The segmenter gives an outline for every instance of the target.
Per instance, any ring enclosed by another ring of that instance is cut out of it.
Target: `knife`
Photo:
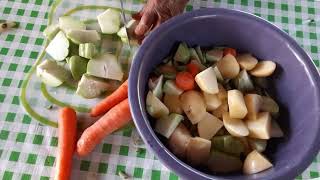
[[[128,22],[126,18],[124,6],[124,2],[123,1],[125,0],[120,0],[121,11],[121,15],[124,23],[124,25],[128,39],[128,44],[131,50],[131,48],[130,37],[128,31]]]

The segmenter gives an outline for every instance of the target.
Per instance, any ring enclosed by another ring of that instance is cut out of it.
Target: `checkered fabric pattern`
[[[47,25],[49,8],[52,4],[53,0],[1,0],[0,13],[0,20],[11,20],[19,23],[18,29],[0,34],[0,178],[5,180],[16,179],[28,180],[35,179],[53,179],[58,140],[56,128],[44,125],[33,119],[23,109],[19,98],[23,80],[31,68],[42,49],[45,41],[42,32]],[[72,179],[119,179],[118,172],[123,171],[136,179],[168,179],[173,180],[180,178],[162,165],[155,157],[152,152],[148,151],[144,145],[138,146],[132,140],[138,136],[136,130],[129,129],[112,134],[108,137],[86,158],[74,157]],[[320,1],[307,0],[298,1],[290,0],[195,0],[191,0],[185,10],[190,11],[204,7],[221,7],[246,11],[266,19],[285,31],[295,39],[306,51],[312,58],[315,65],[320,67]],[[27,100],[36,112],[51,119],[56,119],[52,112],[43,107],[51,104],[40,93],[40,82],[35,77],[31,77],[30,83],[27,87]],[[100,0],[96,1],[80,0],[78,1],[63,1],[57,10],[54,20],[67,10],[81,4],[91,4],[108,5],[119,8],[119,0]],[[48,93],[60,100],[81,106],[86,106],[96,103],[93,101],[88,102],[72,96],[73,92],[66,89],[59,90],[48,88]],[[305,179],[318,178],[320,169],[320,157],[319,154],[307,170],[295,179]],[[125,9],[137,11],[143,6],[143,0],[126,0]],[[83,12],[83,14],[76,14],[76,16],[92,16],[92,12]],[[129,52],[122,52],[123,57]]]

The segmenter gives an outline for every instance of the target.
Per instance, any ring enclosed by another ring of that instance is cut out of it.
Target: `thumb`
[[[149,30],[156,19],[156,14],[151,11],[145,11],[140,21],[135,30],[135,34],[139,36],[142,36],[143,35]]]

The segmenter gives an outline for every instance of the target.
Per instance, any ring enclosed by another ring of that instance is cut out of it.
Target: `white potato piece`
[[[191,138],[188,144],[186,152],[187,154],[187,159],[192,165],[196,166],[201,165],[206,163],[210,155],[211,143],[209,140],[198,137],[195,137]]]
[[[189,131],[185,126],[184,124],[180,123],[177,127],[173,132],[170,137],[168,141],[168,146],[171,151],[178,157],[182,159],[185,158],[186,154],[186,150],[189,142],[192,137]]]
[[[228,93],[228,99],[229,113],[231,118],[242,119],[246,116],[248,111],[246,106],[242,92],[238,90],[234,89],[235,90],[229,90]]]
[[[249,137],[260,139],[269,139],[271,136],[271,132],[270,134],[271,128],[271,118],[270,113],[266,112],[262,112],[260,113],[259,113],[256,119],[248,119],[245,121],[250,133],[249,132]]]
[[[226,54],[221,60],[217,62],[217,66],[220,72],[223,77],[224,78],[228,79],[232,79],[236,77],[239,73],[240,71],[240,67],[237,61],[233,55],[229,54]]]
[[[271,137],[275,137],[275,138],[279,137],[283,137],[284,135],[284,134],[276,120],[271,120],[271,133],[270,131]]]
[[[155,118],[160,118],[169,114],[169,111],[167,107],[150,91],[149,91],[147,95],[146,102],[146,107],[148,114]]]
[[[256,94],[246,94],[244,97],[245,103],[248,111],[247,118],[248,119],[256,119],[261,107],[262,103],[262,97],[260,95]]]
[[[183,112],[181,105],[180,99],[178,95],[173,95],[165,94],[163,101],[163,102],[169,110],[170,113],[173,113],[182,114]]]
[[[221,119],[223,115],[223,113],[228,112],[228,104],[226,100],[222,101],[222,104],[216,109],[212,111],[212,114],[218,118],[219,118]]]
[[[217,95],[218,95],[218,96],[221,101],[226,100],[228,95],[227,96],[227,92],[225,88],[219,83],[218,86],[219,91]]]
[[[196,92],[198,91],[190,90],[192,91],[187,91],[183,93],[180,97],[180,100],[182,108],[185,113],[192,124],[196,124],[202,120],[206,112],[206,106],[203,98],[201,94],[202,93]]]
[[[258,152],[259,151],[254,150],[247,156],[244,162],[243,169],[243,173],[246,174],[254,174],[263,171],[272,167],[273,166],[268,159]]]
[[[250,147],[254,150],[259,151],[257,152],[261,152],[265,151],[267,144],[267,140],[259,139],[249,138],[248,141],[250,145]]]
[[[250,72],[251,75],[258,77],[267,77],[271,75],[272,75],[276,68],[276,64],[274,62],[270,61],[260,61]]]
[[[217,151],[212,151],[210,155],[210,157],[207,163],[207,166],[210,171],[214,173],[227,173],[237,171],[241,169],[242,167],[242,163],[240,159],[236,157]]]
[[[236,57],[237,60],[241,68],[247,70],[251,70],[257,65],[258,61],[257,59],[250,54],[248,53],[244,53],[246,54],[241,54]]]
[[[197,124],[198,132],[199,136],[202,138],[210,140],[223,126],[223,122],[219,119],[211,114],[207,112],[206,113],[206,114],[202,120]]]
[[[273,113],[278,113],[279,111],[279,107],[277,103],[270,97],[264,96],[262,96],[261,112],[262,111]]]
[[[231,135],[238,137],[242,137],[247,136],[249,135],[249,131],[245,123],[240,119],[235,119],[230,117],[228,112],[224,113],[223,114],[223,122],[224,126]]]
[[[217,94],[209,94],[205,92],[203,92],[203,94],[205,101],[207,109],[207,111],[212,111],[218,108],[222,103],[222,102],[219,98]]]
[[[210,67],[205,70],[197,74],[195,78],[196,83],[197,83],[201,90],[207,93],[211,94],[215,94],[219,92],[217,80],[214,70],[212,67]]]

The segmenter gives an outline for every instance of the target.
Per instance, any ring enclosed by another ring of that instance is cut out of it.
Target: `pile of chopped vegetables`
[[[228,173],[241,171],[245,174],[254,174],[273,167],[272,163],[262,154],[266,149],[269,138],[283,137],[283,132],[275,119],[279,114],[279,107],[275,100],[269,96],[266,90],[268,86],[268,77],[272,75],[277,67],[273,61],[259,61],[252,54],[246,53],[238,54],[235,49],[226,47],[216,47],[205,50],[199,46],[192,48],[185,43],[180,43],[175,53],[164,60],[152,73],[148,83],[149,90],[146,100],[146,108],[149,115],[155,119],[154,131],[166,138],[167,147],[177,156],[195,167],[205,167],[213,173]]]
[[[47,27],[44,31],[44,35],[50,42],[46,49],[46,53],[52,58],[42,61],[37,67],[37,76],[47,85],[57,87],[64,83],[76,86],[76,94],[89,99],[98,97],[106,91],[114,91],[120,84],[119,82],[124,80],[124,73],[116,55],[103,51],[103,36],[116,34],[124,42],[128,42],[128,36],[126,32],[127,28],[131,33],[137,24],[135,20],[131,20],[126,27],[121,27],[121,16],[120,11],[110,8],[104,12],[97,16],[97,22],[100,26],[100,30],[91,29],[82,21],[70,16],[64,16],[60,17],[57,24],[53,24]]]

